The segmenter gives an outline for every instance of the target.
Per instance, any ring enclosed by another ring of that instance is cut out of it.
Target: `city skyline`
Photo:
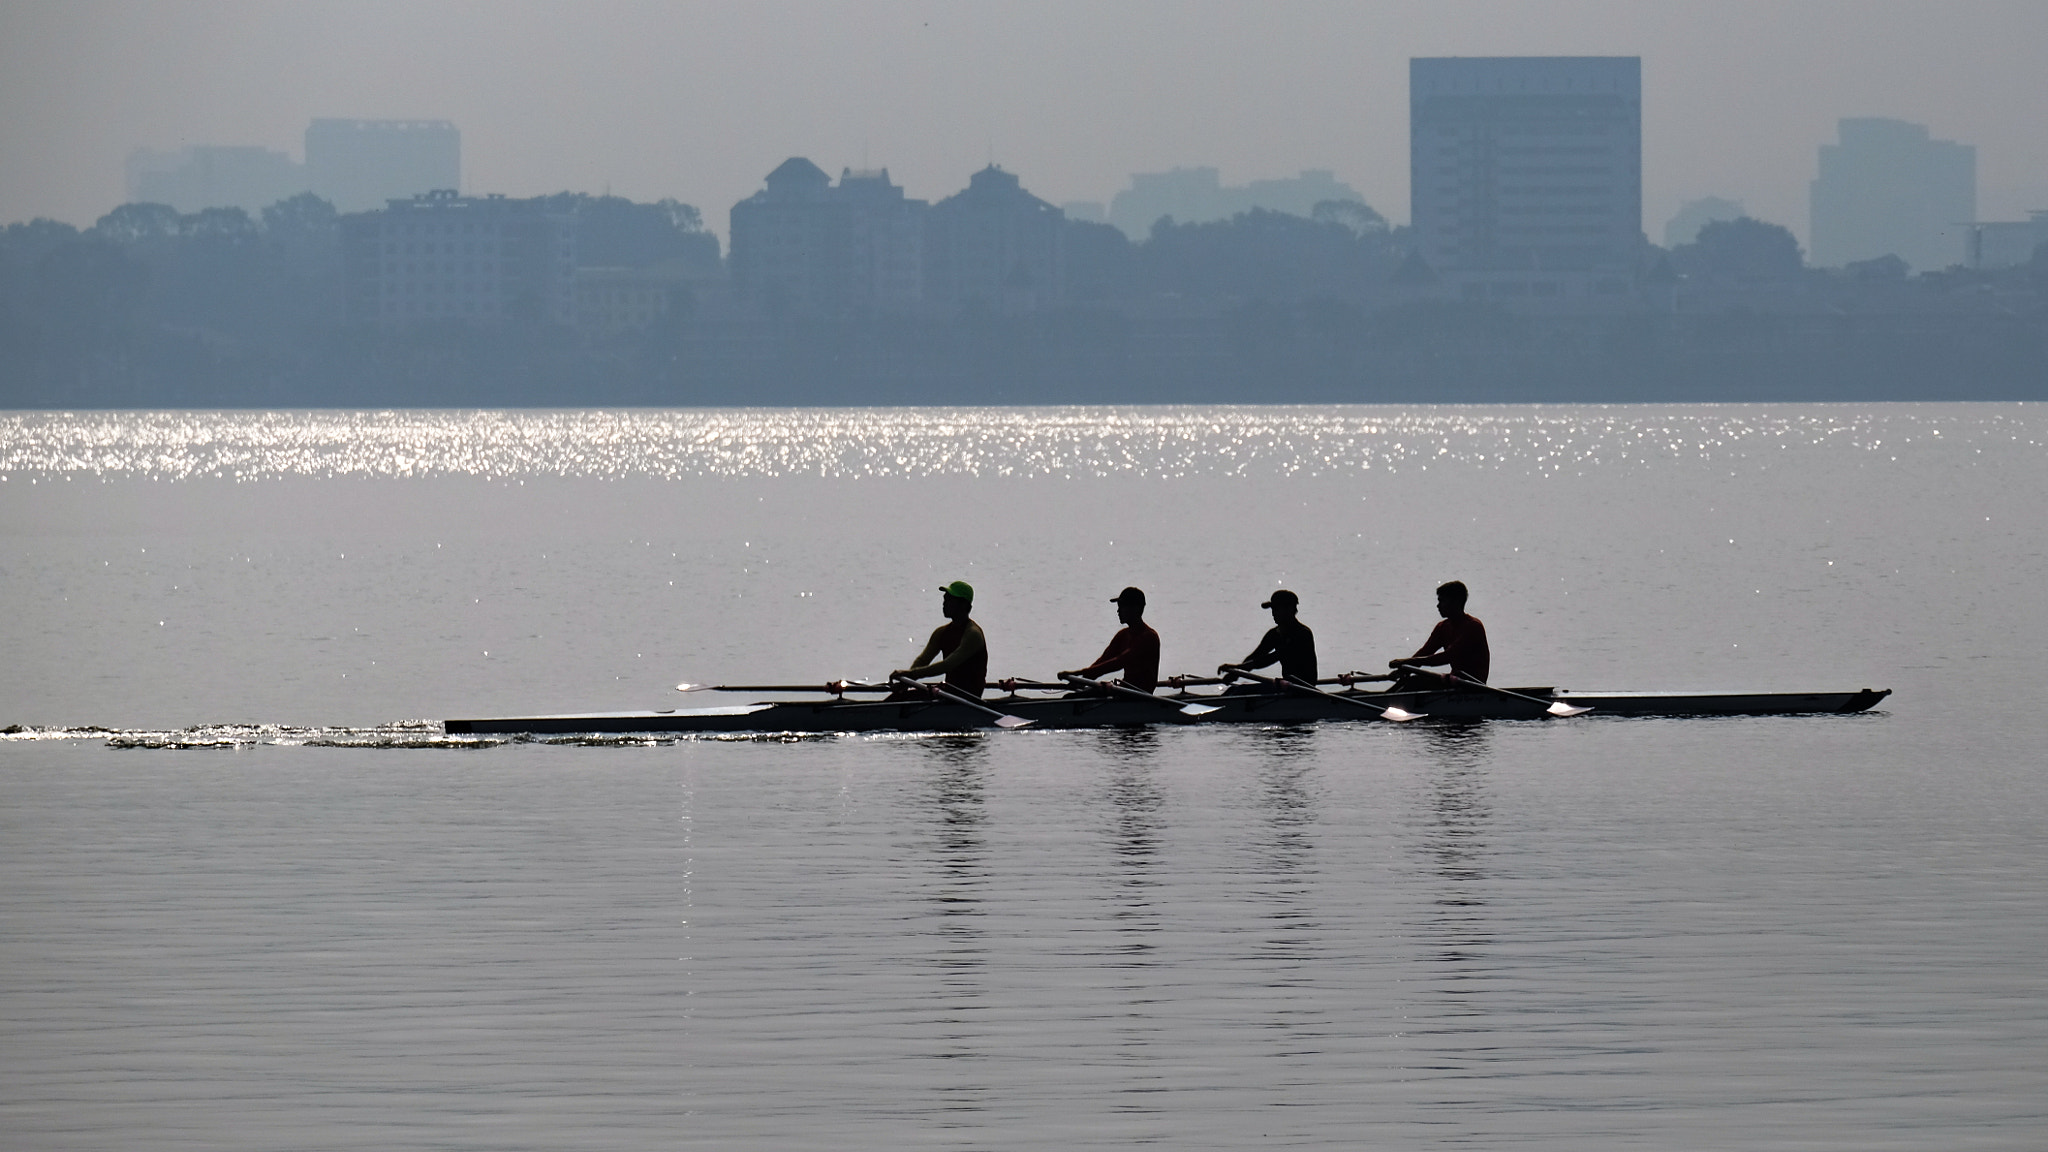
[[[1408,221],[1406,60],[1423,55],[1641,55],[1644,59],[1644,226],[1653,238],[1685,201],[1720,195],[1808,239],[1806,194],[1817,154],[1843,116],[1894,116],[1979,148],[1980,218],[2017,218],[2048,203],[2048,146],[2026,123],[2048,90],[2029,46],[2048,32],[2048,11],[2022,4],[1694,5],[1574,1],[1543,5],[1126,5],[1083,19],[1071,4],[960,9],[934,4],[699,6],[603,5],[592,18],[555,4],[238,6],[137,4],[15,5],[1,14],[0,85],[11,107],[33,109],[0,129],[0,219],[44,215],[85,223],[123,199],[123,160],[133,149],[212,144],[267,147],[294,154],[306,121],[319,117],[451,119],[465,132],[464,190],[530,195],[571,188],[651,200],[671,196],[712,209],[743,199],[782,158],[804,154],[829,167],[888,167],[914,196],[940,195],[992,160],[1021,175],[1048,201],[1109,200],[1132,173],[1209,164],[1234,182],[1327,168],[1392,220]]]

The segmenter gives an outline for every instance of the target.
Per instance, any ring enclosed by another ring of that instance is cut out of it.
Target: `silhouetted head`
[[[1146,598],[1143,591],[1135,587],[1127,587],[1112,601],[1118,605],[1118,618],[1121,623],[1128,624],[1139,622],[1142,618],[1146,603]]]
[[[942,604],[942,611],[945,617],[950,620],[965,619],[970,614],[974,591],[972,586],[963,581],[955,581],[939,589],[943,593]]]
[[[1282,589],[1272,594],[1269,600],[1261,604],[1262,608],[1270,609],[1276,623],[1294,618],[1298,611],[1299,598],[1293,591]]]
[[[1440,616],[1447,619],[1460,615],[1464,612],[1468,597],[1468,588],[1460,581],[1454,580],[1439,586],[1436,592],[1438,609]]]

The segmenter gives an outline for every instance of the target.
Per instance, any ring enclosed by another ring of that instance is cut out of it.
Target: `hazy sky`
[[[260,143],[302,158],[302,132],[311,117],[447,118],[462,128],[465,191],[522,195],[569,189],[694,202],[722,234],[728,208],[786,156],[806,155],[828,170],[885,165],[913,197],[943,198],[992,158],[1047,200],[1109,199],[1131,172],[1213,164],[1228,183],[1330,167],[1394,220],[1407,219],[1407,58],[1418,55],[1640,55],[1645,62],[1645,226],[1654,240],[1681,200],[1726,195],[1804,235],[1815,150],[1842,116],[1884,115],[1927,123],[1938,136],[1978,146],[1981,218],[2015,218],[2048,202],[2048,1],[1740,0],[1379,0],[1372,2],[1033,0],[1022,2],[687,3],[381,0],[221,3],[198,0],[0,0],[0,223],[44,214],[84,225],[123,199],[123,159],[133,147]]]

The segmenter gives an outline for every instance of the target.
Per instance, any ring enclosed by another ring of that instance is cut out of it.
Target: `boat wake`
[[[119,729],[93,725],[58,727],[12,725],[0,730],[0,741],[98,741],[111,748],[189,750],[250,748],[259,746],[393,749],[474,749],[523,744],[601,747],[641,747],[705,741],[732,742],[789,742],[844,739],[848,736],[836,733],[625,733],[448,735],[439,720],[409,720],[368,727],[328,727],[273,724],[208,724],[179,729]],[[959,738],[961,733],[933,734]],[[900,739],[904,733],[888,733]]]

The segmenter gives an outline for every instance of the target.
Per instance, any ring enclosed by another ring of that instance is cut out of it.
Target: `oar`
[[[1179,702],[1122,685],[1070,673],[1062,673],[1060,678],[1067,683],[1105,691],[1114,695],[1142,700],[1173,709],[1183,715],[1191,717],[1204,715],[1219,710],[1218,706]]]
[[[1413,713],[1395,706],[1382,706],[1371,704],[1357,697],[1325,692],[1317,688],[1291,680],[1268,677],[1234,666],[1228,666],[1234,674],[1257,682],[1307,695],[1311,695],[1356,706],[1377,713],[1381,719],[1396,722],[1406,722],[1422,718],[1424,714]]]
[[[1571,706],[1559,700],[1548,700],[1496,687],[1463,674],[1451,674],[1448,678],[1455,683],[1479,688],[1502,695],[1534,703],[1545,705],[1545,713],[1555,717],[1571,717],[1585,714],[1593,710],[1590,706]]]
[[[1336,685],[1349,686],[1356,683],[1392,681],[1398,677],[1390,675],[1376,675],[1352,670],[1334,677],[1320,678],[1315,682],[1319,685]],[[1175,675],[1166,678],[1161,682],[1176,688],[1228,684],[1228,679],[1210,676]]]
[[[998,727],[1013,729],[1032,725],[1035,721],[1007,714],[988,706],[973,698],[948,688],[942,684],[927,684],[905,677],[892,677],[891,684],[897,688],[920,690],[942,699],[962,705],[991,716]]]

